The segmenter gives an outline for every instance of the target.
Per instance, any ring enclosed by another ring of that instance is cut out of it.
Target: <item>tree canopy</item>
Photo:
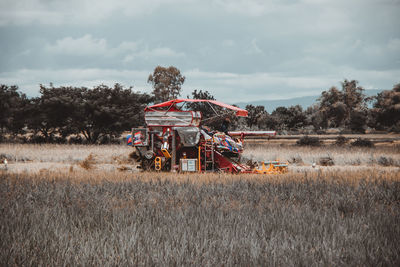
[[[98,85],[91,89],[84,87],[55,87],[51,84],[47,87],[43,85],[40,86],[40,92],[41,96],[31,99],[30,104],[28,108],[29,112],[26,123],[29,128],[33,130],[34,135],[40,134],[44,142],[49,142],[56,139],[64,139],[71,134],[76,135],[82,135],[88,143],[98,143],[105,139],[110,139],[119,136],[123,131],[128,130],[132,127],[144,124],[144,107],[154,100],[150,95],[132,91],[132,87],[126,88],[117,83],[112,87],[104,85]]]
[[[180,93],[180,88],[185,79],[176,68],[171,67],[167,69],[158,66],[150,79],[159,92],[152,95],[133,91],[133,87],[125,87],[117,83],[112,87],[101,84],[92,88],[64,86],[56,87],[51,84],[48,86],[40,85],[40,96],[28,99],[26,95],[20,92],[18,86],[0,85],[0,142],[5,135],[15,138],[20,134],[25,137],[31,135],[31,142],[64,142],[72,137],[83,138],[89,143],[102,143],[117,137],[124,131],[137,126],[144,126],[144,108],[148,104],[177,97]],[[219,129],[223,120],[230,116],[231,125],[237,128],[256,129],[265,129],[281,131],[293,131],[312,128],[316,131],[332,127],[359,133],[365,132],[367,126],[374,129],[400,132],[400,83],[393,86],[393,90],[386,90],[369,99],[364,96],[364,89],[354,80],[343,80],[341,89],[334,87],[322,92],[318,102],[304,111],[301,106],[279,107],[269,114],[263,106],[247,105],[248,117],[238,119],[218,106],[212,107],[207,103],[187,103],[189,109],[202,112],[205,125],[209,126],[214,129]],[[205,90],[194,90],[188,98],[216,100],[210,92]],[[367,101],[372,99],[374,107],[368,108]],[[170,85],[162,89],[159,83]],[[163,80],[163,75],[170,77]]]
[[[350,81],[346,79],[342,83],[342,90],[338,90],[336,87],[332,87],[327,91],[323,91],[319,100],[319,115],[325,123],[321,125],[323,128],[330,127],[339,127],[356,128],[360,130],[359,120],[364,118],[367,108],[365,95],[363,93],[364,89],[360,86],[358,86],[358,81],[354,80]]]
[[[400,131],[400,83],[393,86],[393,90],[385,90],[378,94],[375,98],[376,102],[374,104],[374,108],[372,111],[372,116],[374,117],[376,126],[381,129],[385,128],[389,128],[395,131]]]
[[[20,93],[18,90],[18,86],[14,85],[12,86],[4,85],[0,85],[0,133],[6,132],[19,133],[24,126],[26,111],[26,107],[28,104],[28,100],[25,94]]]
[[[155,102],[158,103],[166,101],[177,98],[181,92],[181,87],[186,79],[175,66],[171,66],[167,68],[161,66],[157,66],[154,70],[153,73],[149,75],[148,79],[148,83],[152,85],[153,89],[152,93],[154,97]]]

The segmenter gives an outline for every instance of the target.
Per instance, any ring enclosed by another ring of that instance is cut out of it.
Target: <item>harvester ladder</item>
[[[214,167],[215,163],[214,158],[214,147],[213,140],[207,140],[204,144],[204,171],[207,171],[207,166],[210,162],[212,167],[211,170],[214,171]],[[207,155],[208,151],[211,155],[211,159],[207,158]]]

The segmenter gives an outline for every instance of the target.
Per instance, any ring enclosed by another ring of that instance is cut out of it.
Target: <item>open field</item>
[[[243,155],[244,158],[259,161],[265,161],[277,159],[290,162],[290,170],[295,172],[310,171],[315,170],[311,167],[313,163],[317,164],[318,169],[348,169],[359,170],[381,168],[385,171],[394,171],[400,168],[400,146],[385,146],[373,148],[363,148],[347,146],[342,147],[332,146],[310,147],[303,147],[287,145],[276,145],[267,143],[261,144],[257,144],[248,143],[245,148]],[[58,170],[65,171],[82,169],[82,162],[90,156],[92,158],[90,168],[93,169],[114,172],[121,170],[130,171],[137,171],[132,161],[130,161],[129,154],[133,148],[122,145],[59,145],[49,144],[45,145],[11,144],[0,144],[0,159],[6,157],[8,160],[8,168],[9,172],[27,172],[54,171]],[[328,157],[332,159],[333,166],[327,167],[319,166],[320,159]]]
[[[8,171],[0,165],[0,261],[4,265],[99,265],[104,266],[127,265],[230,265],[343,265],[396,266],[400,265],[400,249],[398,242],[400,235],[400,154],[398,147],[363,148],[326,146],[314,148],[272,145],[248,145],[244,156],[256,160],[278,159],[291,161],[289,173],[282,175],[176,174],[136,172],[129,158],[130,147],[113,145],[99,146],[69,145],[16,145],[0,144],[0,156],[8,159]],[[334,166],[320,166],[319,159],[329,157],[334,161]]]
[[[339,136],[346,138],[348,143],[350,143],[360,138],[370,140],[376,146],[400,146],[400,134],[396,133],[384,134],[324,134],[320,135],[314,134],[310,134],[306,136],[318,138],[322,144],[326,145],[330,145],[334,144]],[[278,135],[273,138],[263,137],[246,137],[246,142],[250,144],[259,144],[282,145],[282,144],[289,145],[293,145],[297,143],[295,142],[305,135]]]
[[[5,265],[99,265],[104,266],[127,265],[276,265],[337,265],[398,266],[400,262],[400,249],[398,242],[400,235],[400,177],[395,173],[375,171],[349,172],[292,173],[280,176],[247,176],[216,174],[199,174],[187,175],[144,173],[129,174],[120,172],[113,175],[100,171],[76,171],[71,173],[53,172],[9,174],[0,173],[0,261]]]

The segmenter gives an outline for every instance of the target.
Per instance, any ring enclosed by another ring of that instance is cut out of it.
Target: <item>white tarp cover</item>
[[[186,147],[191,147],[197,145],[200,139],[200,131],[198,127],[176,127],[175,129],[178,133],[181,140],[181,143]]]
[[[200,122],[201,114],[198,112],[191,111],[185,112],[174,111],[164,112],[153,111],[151,112],[145,112],[145,121],[148,126],[198,126]]]

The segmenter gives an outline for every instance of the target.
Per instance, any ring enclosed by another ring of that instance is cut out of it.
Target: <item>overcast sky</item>
[[[196,0],[0,0],[0,83],[9,85],[16,84],[30,97],[38,94],[39,84],[47,85],[53,81],[54,85],[93,86],[103,83],[111,86],[117,82],[143,92],[151,92],[151,87],[147,82],[148,76],[157,65],[178,67],[186,78],[181,95],[185,96],[195,89],[208,90],[219,100],[231,103],[268,99],[279,99],[310,95],[317,95],[333,86],[339,87],[344,78],[358,80],[363,88],[390,89],[400,80],[400,0]]]

